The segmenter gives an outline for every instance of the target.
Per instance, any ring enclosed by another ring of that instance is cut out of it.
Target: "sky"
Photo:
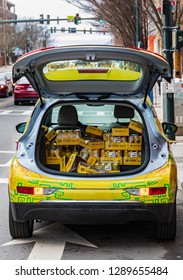
[[[76,7],[67,3],[66,1],[62,0],[11,0],[9,1],[15,4],[15,11],[18,19],[27,18],[39,19],[41,14],[43,14],[45,19],[49,13],[50,18],[66,18],[69,16],[74,16],[78,12],[81,17],[94,17],[80,10]],[[89,44],[93,44],[94,42],[97,44],[111,44],[111,37],[107,34],[104,36],[93,34],[89,36],[89,30],[83,37],[81,33],[73,34],[69,34],[58,32],[54,34],[51,34],[55,41],[54,44],[58,46],[60,45],[84,43]],[[48,29],[52,26],[59,28],[64,27],[68,28],[69,27],[76,27],[75,23],[67,23],[67,21],[61,21],[59,25],[55,22],[51,22],[50,25],[44,24]],[[91,25],[85,21],[83,21],[81,25],[77,26],[78,29],[84,29],[85,27],[88,31],[91,26]]]
[[[70,15],[74,15],[79,12],[80,13],[79,9],[76,7],[67,3],[66,1],[62,0],[11,0],[10,2],[14,3],[15,5],[15,11],[18,17],[19,18],[23,17],[34,18],[39,18],[39,14],[44,14],[45,19],[48,13],[51,17],[54,18],[60,17],[61,18],[66,18]]]

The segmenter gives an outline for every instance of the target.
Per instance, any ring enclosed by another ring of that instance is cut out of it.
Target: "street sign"
[[[179,49],[183,47],[183,30],[178,30],[180,29],[176,28],[172,30],[172,48],[175,49]]]

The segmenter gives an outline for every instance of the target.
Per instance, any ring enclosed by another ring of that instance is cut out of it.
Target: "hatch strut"
[[[30,72],[29,70],[29,74],[31,75],[37,90],[38,96],[39,94],[40,101],[41,103],[40,108],[43,108],[45,104],[44,104],[40,91],[39,86],[35,77],[35,71]]]
[[[150,76],[148,81],[146,90],[144,98],[143,104],[142,104],[145,109],[147,108],[146,103],[147,98],[151,84],[150,80],[151,82],[151,79],[153,72],[152,70],[148,71],[150,72]]]

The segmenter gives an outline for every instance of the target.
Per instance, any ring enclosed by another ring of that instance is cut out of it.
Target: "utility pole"
[[[173,79],[173,60],[172,41],[172,5],[171,0],[163,0],[163,21],[164,25],[163,29],[164,33],[164,51],[165,57],[169,63],[170,65],[171,71],[171,75]],[[173,123],[175,122],[174,117],[174,92],[168,92],[166,98],[166,103],[165,101],[166,107],[166,121],[169,122]],[[175,134],[173,133],[167,136],[171,140],[175,140]]]
[[[164,37],[164,49],[165,57],[169,63],[171,68],[172,78],[173,76],[173,59],[172,42],[172,7],[171,0],[163,0],[163,21],[164,27],[163,25]]]

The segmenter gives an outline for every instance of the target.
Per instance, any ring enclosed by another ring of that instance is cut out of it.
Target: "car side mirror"
[[[18,123],[20,124],[16,125],[16,128],[17,132],[22,133],[24,132],[26,124],[26,122],[22,122],[24,123]]]
[[[174,123],[164,122],[163,121],[162,126],[163,130],[165,134],[169,135],[170,134],[175,134],[177,130],[177,127]]]

